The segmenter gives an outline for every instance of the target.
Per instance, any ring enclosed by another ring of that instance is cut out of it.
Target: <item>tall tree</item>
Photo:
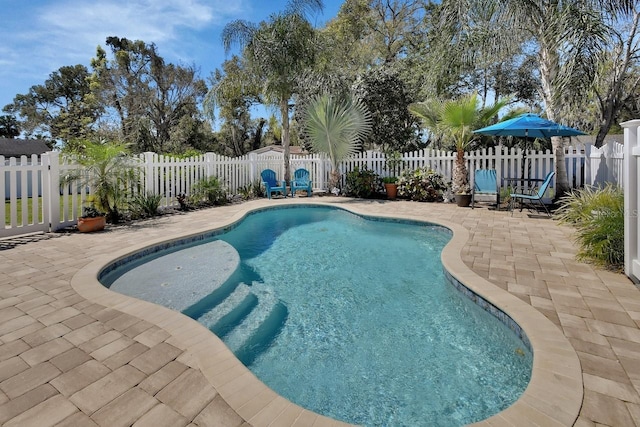
[[[216,69],[210,76],[211,87],[208,92],[203,103],[205,113],[211,121],[215,122],[217,109],[219,118],[222,122],[220,134],[227,146],[225,153],[234,156],[240,156],[253,149],[256,144],[255,139],[251,141],[249,137],[251,124],[250,107],[254,104],[260,102],[259,89],[254,77],[247,68],[241,58],[235,55],[222,64],[222,70]],[[255,131],[261,135],[263,122],[258,120],[259,129]]]
[[[48,79],[41,85],[33,85],[27,94],[17,94],[12,103],[4,107],[4,111],[19,115],[21,127],[29,137],[38,134],[48,134],[53,139],[65,141],[76,138],[84,138],[90,135],[102,109],[90,89],[89,73],[86,67],[82,65],[64,66],[49,75]]]
[[[11,115],[2,115],[0,118],[0,137],[13,139],[17,137],[21,134],[20,126],[15,116]]]
[[[367,148],[379,147],[386,151],[406,151],[419,148],[421,144],[418,138],[419,122],[407,109],[410,104],[416,101],[412,92],[401,78],[395,68],[388,66],[374,68],[364,73],[354,84],[354,93],[367,107],[373,118],[373,130],[364,141]]]
[[[575,0],[571,1],[545,0],[536,0],[524,2],[520,0],[494,0],[486,1],[458,0],[444,0],[443,5],[448,12],[446,16],[449,22],[471,22],[469,11],[493,5],[496,19],[505,23],[512,32],[518,31],[525,32],[527,40],[531,42],[537,58],[540,81],[539,91],[544,102],[546,115],[551,120],[560,121],[561,97],[567,87],[586,89],[591,84],[594,74],[595,55],[605,37],[607,30],[603,17],[606,13],[615,13],[629,10],[633,4],[634,0]],[[555,157],[556,179],[556,195],[560,196],[569,190],[564,154],[564,146],[561,138],[553,137],[552,144]],[[510,42],[508,34],[495,42]]]
[[[113,59],[108,59],[106,51],[99,46],[91,65],[94,69],[93,83],[101,97],[102,102],[112,111],[120,127],[122,139],[133,145],[135,151],[150,151],[163,152],[174,149],[181,141],[172,140],[172,135],[179,135],[184,140],[185,136],[175,130],[182,125],[187,129],[199,123],[199,114],[198,105],[206,93],[206,84],[197,75],[195,67],[167,64],[158,53],[155,44],[147,44],[140,40],[132,41],[125,38],[108,37],[105,42],[111,49]]]
[[[243,48],[243,54],[253,71],[263,83],[262,91],[267,102],[279,108],[282,122],[282,143],[284,150],[285,181],[290,182],[290,104],[293,96],[298,90],[297,77],[313,66],[317,49],[315,30],[305,16],[308,11],[320,11],[324,8],[322,0],[290,0],[284,12],[273,14],[268,20],[257,25],[243,20],[232,21],[224,27],[222,34],[223,44],[227,53],[234,44]]]

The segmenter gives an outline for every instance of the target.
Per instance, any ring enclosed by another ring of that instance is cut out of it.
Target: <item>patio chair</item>
[[[262,184],[264,185],[267,197],[271,200],[271,194],[279,192],[286,197],[286,182],[284,181],[279,182],[276,178],[276,173],[270,169],[266,169],[261,172]]]
[[[293,198],[297,190],[305,190],[307,193],[307,197],[312,197],[312,182],[310,179],[310,175],[308,170],[302,168],[295,170],[293,178],[291,182],[291,194]]]
[[[474,178],[474,185],[472,191],[471,207],[474,208],[476,194],[481,195],[496,195],[496,209],[499,210],[500,204],[500,190],[498,186],[496,173],[496,169],[479,169],[475,171]]]
[[[547,174],[547,175],[540,186],[536,193],[533,187],[529,193],[514,193],[510,194],[511,199],[510,206],[512,216],[513,214],[513,208],[514,210],[516,200],[520,200],[521,205],[520,209],[522,212],[523,204],[526,201],[533,205],[537,202],[543,207],[549,217],[551,215],[545,204],[541,201],[550,185],[551,181],[556,172],[552,171]]]

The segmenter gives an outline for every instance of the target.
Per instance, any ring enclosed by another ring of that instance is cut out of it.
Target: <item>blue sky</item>
[[[243,19],[257,23],[268,18],[271,13],[284,10],[287,0],[49,0],[0,0],[1,19],[0,34],[0,109],[13,101],[16,94],[26,94],[31,86],[43,83],[51,73],[66,65],[84,64],[88,67],[98,45],[105,46],[106,36],[117,36],[156,44],[160,55],[169,62],[198,66],[202,79],[207,77],[226,59],[220,38],[220,33],[225,24],[236,19]],[[337,15],[343,0],[324,0],[325,8],[323,14],[310,18],[315,25],[320,26]]]

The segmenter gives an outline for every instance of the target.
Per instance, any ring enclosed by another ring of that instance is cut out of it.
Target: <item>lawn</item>
[[[65,196],[60,196],[60,208],[61,218],[63,217],[64,211],[64,201],[66,196],[67,200],[68,212],[66,216],[71,217],[72,196],[70,194]],[[34,223],[32,206],[33,208],[33,198],[28,198],[27,202],[28,216],[27,223],[30,224]],[[11,224],[10,200],[5,200],[4,208],[5,212],[5,225]],[[23,206],[21,198],[17,200],[17,218],[18,224],[22,225],[22,208]],[[42,222],[42,197],[38,197],[38,218],[36,223]],[[80,215],[82,210],[81,203],[81,196],[76,194],[77,200],[77,211],[76,216]]]

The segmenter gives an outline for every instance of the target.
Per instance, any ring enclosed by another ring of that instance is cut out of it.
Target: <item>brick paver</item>
[[[148,220],[128,226],[109,227],[105,232],[91,234],[51,233],[0,252],[0,424],[10,426],[48,425],[85,426],[107,425],[174,426],[311,425],[324,419],[284,400],[262,385],[251,389],[254,380],[225,352],[215,352],[206,361],[197,355],[204,331],[177,323],[162,312],[137,303],[111,293],[80,294],[71,285],[92,262],[132,247],[199,230],[226,225],[247,209],[288,203],[329,202],[372,215],[394,215],[461,225],[470,235],[460,252],[461,259],[473,272],[538,310],[566,337],[580,360],[584,393],[579,416],[563,413],[563,406],[543,408],[533,395],[555,392],[533,384],[524,419],[506,412],[495,418],[495,424],[521,425],[538,423],[541,415],[556,411],[563,424],[623,426],[640,424],[640,290],[623,275],[601,270],[575,260],[572,230],[549,219],[478,208],[472,210],[444,204],[425,204],[406,202],[359,201],[341,198],[315,197],[311,199],[263,200]],[[176,330],[182,331],[182,338],[171,335]],[[562,393],[558,391],[558,402],[562,402]]]

